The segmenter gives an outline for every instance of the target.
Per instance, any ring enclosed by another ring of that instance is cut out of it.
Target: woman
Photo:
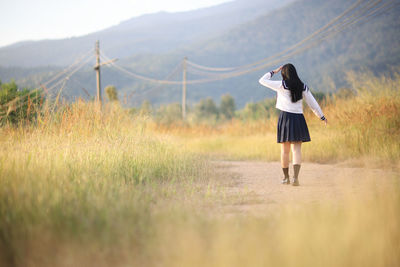
[[[307,104],[318,117],[327,125],[327,120],[318,104],[307,86],[300,79],[297,74],[295,67],[291,64],[286,64],[273,71],[267,73],[258,81],[263,85],[277,92],[277,99],[276,108],[281,110],[278,122],[277,137],[277,142],[281,144],[281,164],[284,175],[283,184],[290,184],[289,173],[289,161],[290,145],[292,149],[294,176],[292,185],[298,187],[299,183],[298,177],[301,165],[301,146],[302,142],[307,142],[311,141],[307,125],[303,113],[302,99],[304,98]],[[282,81],[274,81],[270,80],[272,76],[281,71]]]

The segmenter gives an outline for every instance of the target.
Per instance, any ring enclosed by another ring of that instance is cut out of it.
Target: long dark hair
[[[302,99],[302,93],[304,88],[304,84],[300,79],[294,66],[295,65],[293,65],[289,63],[284,65],[281,70],[281,74],[283,79],[283,84],[285,88],[290,90],[291,94],[291,100],[293,103],[298,101]]]

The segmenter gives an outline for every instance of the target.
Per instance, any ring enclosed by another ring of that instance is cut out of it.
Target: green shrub
[[[43,95],[41,90],[30,90],[26,88],[20,89],[14,81],[2,84],[0,80],[0,125],[3,125],[7,123],[15,124],[26,121],[32,121],[36,116],[40,109],[41,104],[44,100],[42,95]]]

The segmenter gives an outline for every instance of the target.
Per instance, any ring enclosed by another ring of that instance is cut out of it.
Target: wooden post
[[[101,107],[102,103],[101,88],[100,71],[100,56],[99,41],[96,42],[96,47],[95,51],[96,55],[96,65],[94,68],[96,72],[97,90],[97,100]]]
[[[187,62],[187,57],[185,57],[183,61],[183,76],[182,99],[182,116],[183,120],[186,120],[186,90],[187,70],[187,65],[186,60]]]

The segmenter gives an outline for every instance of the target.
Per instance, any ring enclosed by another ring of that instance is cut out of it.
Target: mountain
[[[177,14],[177,18],[184,20],[190,17],[195,21],[199,18],[204,21],[207,12],[211,12],[214,19],[222,14],[233,14],[229,7],[237,11],[235,19],[245,16],[241,10],[259,10],[258,15],[229,27],[225,23],[223,29],[214,26],[215,33],[209,33],[201,30],[185,29],[197,36],[188,38],[174,46],[173,41],[156,43],[148,40],[148,45],[139,46],[142,52],[136,53],[132,51],[121,57],[118,64],[137,73],[160,79],[166,77],[186,55],[191,61],[209,66],[233,67],[251,63],[278,53],[302,40],[339,15],[357,1],[339,0],[332,1],[310,0],[298,0],[278,6],[266,1],[248,1],[240,0],[213,8],[197,11],[198,17],[186,12]],[[400,22],[400,8],[398,4],[390,10],[348,28],[335,36],[300,54],[285,59],[280,63],[293,62],[297,68],[300,76],[313,91],[329,92],[346,85],[345,80],[346,73],[352,70],[361,71],[369,70],[376,74],[388,73],[400,65]],[[192,104],[203,98],[210,96],[217,100],[225,93],[230,93],[236,100],[239,108],[249,101],[254,101],[273,96],[273,92],[259,85],[258,78],[278,64],[238,77],[216,82],[188,86],[188,103]],[[181,101],[181,86],[161,86],[134,79],[112,67],[104,67],[102,71],[102,85],[114,84],[118,89],[120,96],[134,92],[128,104],[138,106],[145,98],[155,104],[167,103]],[[93,69],[86,68],[68,81],[69,90],[63,90],[70,99],[76,96],[87,97],[81,88],[86,88],[92,96],[95,92],[95,82]],[[116,44],[111,45],[104,41],[102,43],[103,50],[109,57],[116,57],[118,53],[122,55],[125,51]],[[36,74],[32,75],[20,81],[24,84],[29,85],[33,79],[37,79]],[[46,69],[28,69],[32,73],[37,70],[40,77],[44,77]],[[200,78],[188,68],[188,80]],[[2,67],[0,71],[0,78],[5,81],[4,74],[9,68]],[[154,20],[150,16],[141,18],[143,25],[148,25],[146,20]],[[173,79],[181,79],[183,73],[176,73]],[[127,21],[117,26],[124,25],[128,28],[132,28]],[[254,6],[244,9],[250,3],[254,3]],[[157,45],[165,48],[150,48]],[[138,25],[137,31],[145,26]],[[160,13],[159,21],[164,21]],[[115,31],[109,28],[110,34]],[[242,8],[234,9],[242,4]],[[125,43],[122,39],[120,46]],[[227,18],[218,18],[222,21]],[[261,3],[263,7],[256,6]]]
[[[198,44],[187,51],[191,59],[197,63],[212,66],[238,66],[250,63],[275,54],[298,42],[323,26],[357,1],[338,0],[332,1],[306,0],[300,0],[273,12],[267,13],[250,22],[239,26],[225,34],[213,39]],[[332,38],[301,54],[284,60],[281,64],[292,62],[297,66],[300,76],[315,91],[321,91],[325,92],[334,90],[338,87],[346,86],[345,79],[346,73],[351,70],[359,71],[370,70],[376,74],[388,74],[392,67],[400,65],[400,22],[398,18],[400,14],[400,7],[398,3],[394,8],[384,13],[353,26]],[[215,95],[215,91],[224,91],[229,90],[242,105],[249,100],[249,94],[258,99],[265,97],[266,93],[272,96],[273,92],[267,91],[258,85],[258,78],[269,69],[260,71],[227,81],[208,88],[194,88],[194,90],[204,91],[204,95]]]
[[[308,0],[299,0],[281,8],[264,14],[251,21],[235,27],[215,37],[209,38],[166,54],[139,55],[124,59],[119,63],[134,71],[153,77],[164,78],[184,56],[188,56],[191,61],[208,66],[232,67],[251,63],[278,53],[302,40],[332,20],[357,1],[342,0],[330,1]],[[352,70],[359,71],[371,71],[375,74],[388,74],[393,68],[399,67],[400,59],[400,20],[397,19],[400,13],[400,7],[397,5],[390,10],[354,25],[333,37],[298,55],[287,58],[280,63],[293,62],[298,69],[300,77],[315,91],[330,92],[346,85],[346,73]],[[277,64],[261,70],[238,77],[216,82],[188,86],[188,103],[192,104],[203,98],[210,96],[218,101],[223,94],[228,93],[234,96],[239,107],[243,106],[246,102],[260,100],[266,97],[272,97],[274,93],[258,84],[258,78]],[[135,91],[131,104],[138,105],[146,99],[154,103],[179,102],[181,97],[181,86],[165,86],[161,87],[132,79],[122,73],[106,68],[108,76],[104,78],[107,84],[118,83],[121,94]],[[188,80],[199,78],[195,74],[188,72]],[[174,79],[181,79],[180,73]],[[116,79],[117,75],[122,75],[121,79]],[[131,79],[131,82],[126,81],[122,79]]]
[[[187,12],[171,13],[163,12],[136,17],[104,30],[83,36],[65,39],[22,42],[0,48],[0,66],[35,67],[53,65],[62,66],[71,64],[73,59],[93,48],[96,40],[100,40],[101,49],[110,56],[119,58],[146,53],[164,53],[195,42],[207,37],[217,35],[235,26],[253,19],[269,10],[279,8],[293,0],[238,0],[211,7]]]

